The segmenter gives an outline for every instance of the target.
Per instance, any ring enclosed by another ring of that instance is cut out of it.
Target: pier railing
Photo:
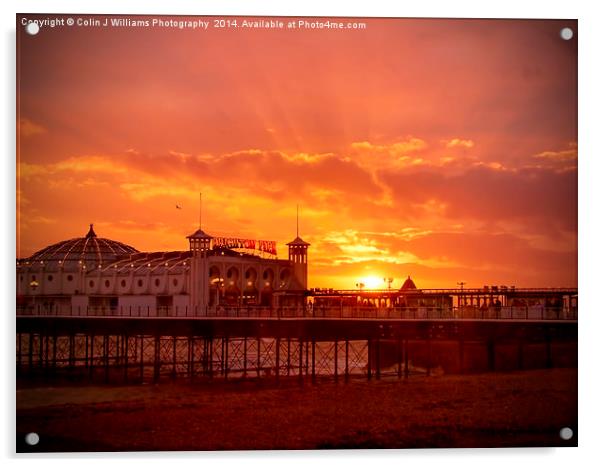
[[[96,317],[130,318],[135,317],[170,318],[252,318],[275,319],[299,318],[308,319],[372,319],[441,320],[448,319],[487,320],[577,320],[577,308],[573,307],[519,306],[461,307],[354,307],[350,306],[322,307],[268,307],[246,306],[228,307],[224,306],[210,307],[152,307],[148,306],[126,307],[88,307],[58,306],[47,307],[39,305],[17,307],[17,316]]]

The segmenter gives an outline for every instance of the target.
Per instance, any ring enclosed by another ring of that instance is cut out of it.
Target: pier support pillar
[[[28,369],[31,374],[33,371],[33,348],[34,334],[30,332],[29,334],[28,351],[28,363],[29,367]]]
[[[94,376],[94,334],[90,334],[90,362],[88,366],[90,373],[89,371],[90,380],[92,380]]]
[[[402,375],[403,350],[402,346],[403,342],[400,336],[397,340],[397,344],[396,348],[397,354],[397,375],[398,379],[401,379]]]
[[[431,364],[432,356],[432,346],[430,334],[427,339],[427,376],[431,376],[431,370],[432,362]]]
[[[222,341],[222,352],[223,366],[223,370],[224,378],[226,379],[228,378],[229,366],[229,338],[227,335]]]
[[[275,343],[276,347],[276,353],[275,372],[276,380],[279,381],[280,373],[280,339],[278,336]]]
[[[122,341],[124,346],[124,351],[122,352],[124,360],[124,371],[123,375],[124,379],[125,384],[128,380],[129,360],[129,337],[127,334],[122,337]]]
[[[43,361],[44,356],[43,347],[44,341],[44,337],[41,332],[38,336],[39,342],[39,346],[38,352],[39,350],[38,359],[38,365],[40,370],[44,369],[43,368],[44,360]]]
[[[111,344],[110,340],[111,336],[107,335],[103,335],[103,353],[104,365],[105,383],[108,383],[110,378],[110,344]]]
[[[208,358],[207,367],[208,375],[210,380],[213,379],[214,365],[214,339],[211,335],[208,339]]]
[[[335,339],[334,344],[334,371],[335,383],[338,383],[338,339]]]
[[[159,380],[160,376],[160,365],[161,367],[160,358],[160,336],[156,335],[154,339],[154,347],[153,366],[154,370],[153,371],[153,380],[156,384]]]
[[[287,339],[287,376],[290,376],[291,372],[291,339],[289,336]]]
[[[70,371],[73,371],[75,364],[76,355],[75,354],[75,338],[74,334],[70,333],[69,336],[69,350],[68,363],[68,367]]]
[[[140,373],[140,382],[143,383],[144,381],[144,335],[140,335],[140,367],[139,369]]]
[[[260,378],[261,374],[261,339],[257,337],[257,359],[256,366],[257,378]]]
[[[22,370],[22,333],[17,332],[17,336],[18,340],[17,357],[17,374],[20,374]]]
[[[348,383],[349,379],[349,341],[347,338],[345,341],[345,383]]]
[[[299,357],[299,363],[298,372],[299,382],[302,386],[303,382],[303,340],[300,338],[298,343],[299,347],[298,351]]]
[[[247,378],[248,357],[248,340],[247,336],[245,336],[243,342],[243,378]]]
[[[367,358],[367,379],[370,380],[372,379],[372,370],[373,350],[373,346],[372,339],[368,339],[367,344],[368,355]]]
[[[189,336],[187,342],[187,369],[188,377],[191,382],[193,381],[194,373],[194,340],[192,336]]]
[[[177,371],[177,337],[174,335],[172,339],[172,370],[171,375],[174,380],[176,379]]]
[[[52,343],[52,374],[56,376],[57,360],[57,337],[56,332],[53,336]]]

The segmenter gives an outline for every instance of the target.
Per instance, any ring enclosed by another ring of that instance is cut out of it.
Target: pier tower
[[[204,313],[208,304],[209,296],[209,292],[208,255],[212,237],[199,228],[197,231],[187,237],[190,245],[191,257],[190,274],[189,276],[190,304],[195,313]]]
[[[308,281],[308,251],[309,243],[300,238],[299,233],[299,210],[297,205],[297,227],[296,238],[287,244],[288,248],[288,259],[292,262],[293,266],[294,275],[303,289],[307,289]]]

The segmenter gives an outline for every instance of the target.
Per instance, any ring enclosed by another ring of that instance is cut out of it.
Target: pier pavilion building
[[[27,258],[16,260],[17,308],[20,313],[85,315],[86,313],[137,316],[186,316],[205,315],[209,309],[246,306],[253,307],[303,306],[306,298],[308,273],[308,249],[310,245],[298,236],[288,244],[288,259],[278,259],[274,254],[262,255],[225,246],[200,229],[188,236],[189,249],[185,251],[153,252],[140,252],[133,247],[117,241],[98,237],[91,224],[88,233],[83,237],[66,240],[46,247]]]

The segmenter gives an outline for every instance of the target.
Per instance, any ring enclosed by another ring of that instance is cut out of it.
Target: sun
[[[381,289],[385,288],[385,283],[383,277],[373,276],[367,276],[359,279],[357,284],[364,284],[361,288],[368,289]]]

